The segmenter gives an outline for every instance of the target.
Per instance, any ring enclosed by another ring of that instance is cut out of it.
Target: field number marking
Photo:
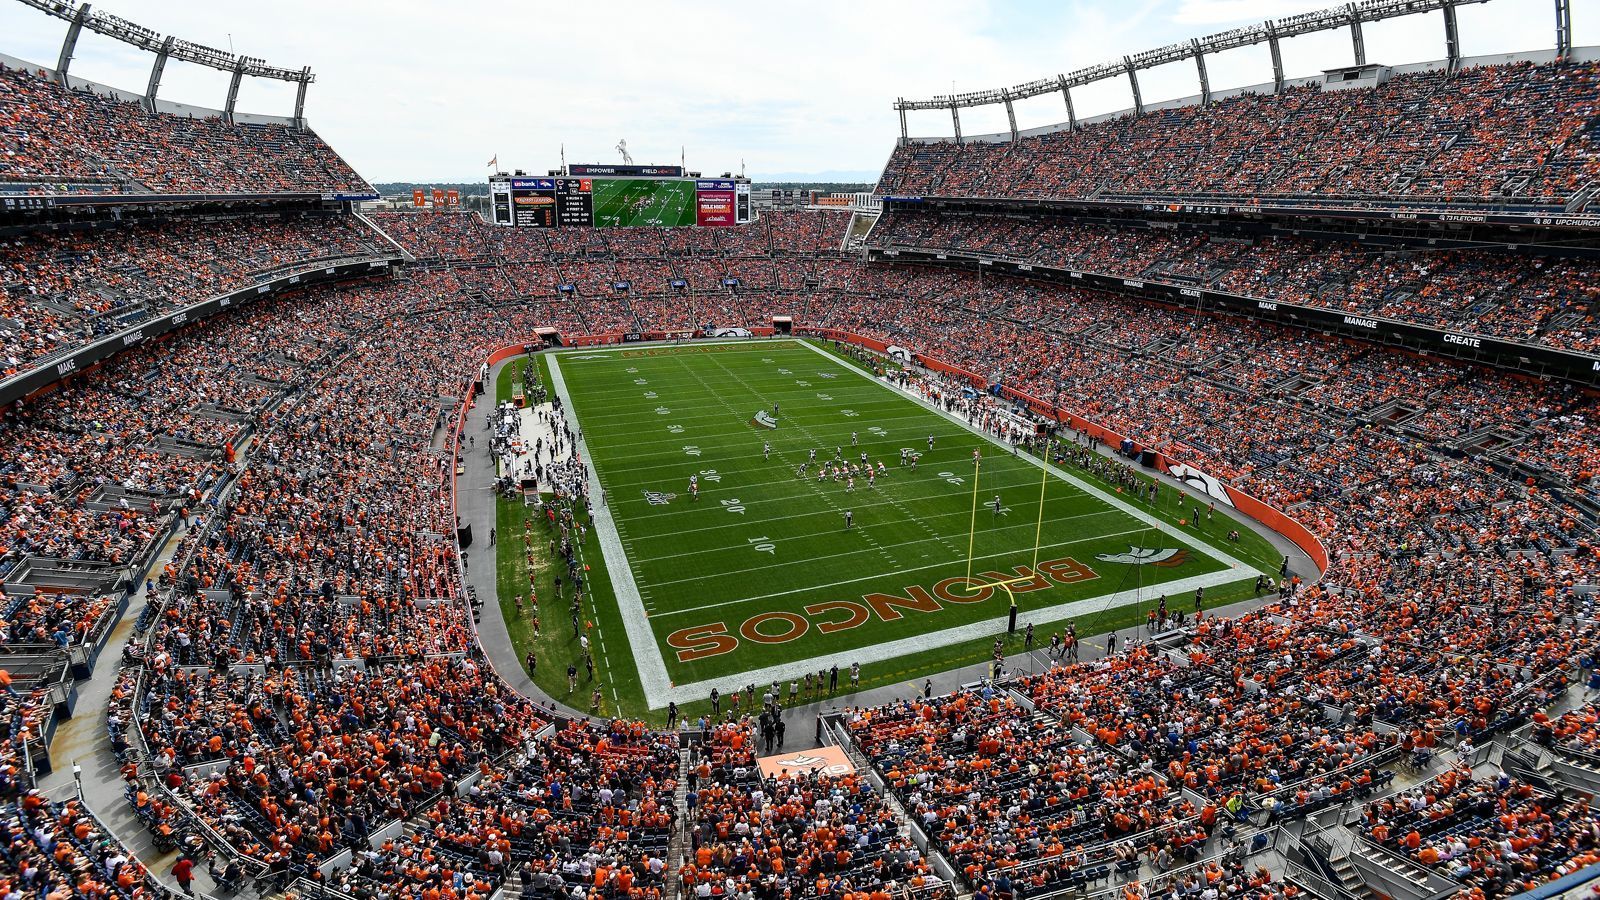
[[[738,498],[722,499],[720,503],[728,512],[733,513],[744,514],[747,509],[743,506]]]
[[[698,473],[706,482],[720,482],[723,478],[714,468],[707,470],[702,470]]]
[[[775,555],[775,544],[770,542],[770,538],[766,536],[762,536],[754,538],[748,538],[747,542],[751,545],[753,549],[759,552],[764,552]]]

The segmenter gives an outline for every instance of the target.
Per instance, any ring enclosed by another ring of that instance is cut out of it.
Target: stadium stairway
[[[150,833],[134,815],[124,796],[125,782],[107,736],[104,712],[112,707],[111,695],[119,674],[116,656],[131,637],[147,605],[143,591],[135,590],[130,597],[128,607],[106,641],[107,652],[91,678],[77,684],[79,709],[84,712],[60,723],[50,745],[51,759],[59,761],[52,772],[40,780],[39,788],[51,798],[66,799],[77,791],[107,829],[146,865],[151,875],[175,892],[169,871],[178,858],[176,850],[165,853],[156,850]],[[185,531],[171,535],[152,562],[151,571],[158,571],[171,560],[182,543]],[[195,890],[202,895],[213,894],[216,890],[203,866],[195,868]]]
[[[667,858],[665,864],[665,875],[663,887],[663,897],[678,897],[678,871],[684,858],[688,831],[691,826],[688,816],[684,815],[673,829],[670,837]],[[680,742],[679,755],[679,767],[673,803],[676,810],[683,811],[686,799],[688,778],[690,768],[688,751]]]

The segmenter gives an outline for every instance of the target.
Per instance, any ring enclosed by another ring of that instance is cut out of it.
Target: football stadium
[[[833,150],[882,160],[867,184],[836,190],[747,175],[737,149],[710,174],[679,164],[604,160],[500,167],[470,184],[383,183],[310,124],[321,94],[362,93],[360,130],[416,114],[323,60],[263,61],[82,0],[1,0],[7,20],[50,30],[48,48],[0,28],[0,706],[0,898],[277,900],[1552,900],[1600,893],[1600,53],[1574,37],[1600,9],[1568,0],[1370,0],[1270,17],[1046,75],[1002,58],[994,87],[907,97],[863,74],[848,86],[878,104],[885,141]],[[632,86],[656,123],[713,105],[643,75]],[[216,108],[171,100],[173,74],[202,71],[228,85]],[[1477,24],[1538,21],[1539,46],[1522,49]],[[546,132],[566,121],[562,97],[519,99]],[[142,88],[88,77],[108,57],[148,73]],[[609,91],[632,69],[562,75]],[[1418,61],[1384,60],[1401,26]],[[1156,5],[1183,29],[1195,4]],[[264,84],[284,105],[245,110]],[[473,139],[441,124],[429,146]],[[965,79],[963,52],[934,58]],[[771,122],[731,128],[754,143]],[[597,118],[623,107],[584,96]]]

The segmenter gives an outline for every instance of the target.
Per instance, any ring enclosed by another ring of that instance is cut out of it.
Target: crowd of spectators
[[[1492,898],[1516,895],[1600,861],[1600,821],[1587,798],[1569,799],[1540,793],[1533,785],[1514,779],[1502,771],[1492,778],[1475,777],[1471,768],[1463,765],[1449,769],[1421,786],[1366,804],[1361,830],[1372,841],[1470,887],[1470,897]]]
[[[0,240],[0,374],[11,375],[50,356],[172,310],[298,268],[340,258],[393,252],[356,219],[346,216],[308,215],[297,217],[201,217],[39,232]]]
[[[173,526],[188,532],[159,583],[172,590],[119,687],[113,734],[148,751],[131,791],[147,821],[194,815],[242,855],[307,878],[346,848],[355,852],[329,883],[355,897],[485,896],[504,886],[541,899],[657,897],[670,874],[701,895],[893,896],[941,889],[884,795],[855,775],[759,775],[749,721],[713,726],[686,808],[677,809],[678,742],[627,720],[560,720],[504,685],[477,651],[453,541],[452,458],[435,447],[480,359],[549,325],[571,333],[767,322],[776,313],[885,340],[1074,411],[1285,507],[1322,537],[1333,563],[1324,582],[1243,619],[1202,619],[1175,655],[1140,645],[1102,660],[1061,665],[1015,685],[1021,697],[992,687],[850,712],[849,730],[894,795],[974,889],[1045,892],[1204,859],[1216,829],[1257,815],[1277,820],[1382,790],[1392,760],[1509,729],[1536,715],[1576,656],[1597,649],[1575,587],[1599,575],[1585,498],[1592,489],[1594,398],[1567,388],[1243,320],[1209,316],[1085,290],[923,268],[858,265],[831,250],[845,220],[771,221],[763,231],[500,232],[451,215],[380,226],[428,264],[396,277],[259,301],[122,357],[0,420],[0,433],[15,450],[0,469],[6,561],[30,554],[134,564]],[[1516,798],[1517,834],[1538,838],[1538,864],[1492,852],[1461,879],[1495,896],[1498,885],[1544,877],[1588,850],[1575,829],[1552,834],[1536,817],[1550,808]],[[0,615],[10,637],[77,640],[97,601],[36,595]],[[1217,879],[1267,897],[1282,886],[1235,864],[1216,863]],[[680,823],[692,849],[679,872],[666,872],[666,845]],[[519,277],[536,271],[578,291],[524,290]],[[1489,429],[1510,442],[1491,451],[1460,443]],[[721,277],[750,279],[750,293],[715,291]],[[1235,257],[1221,247],[1179,278]],[[616,293],[615,280],[658,285],[664,290]],[[372,837],[394,819],[411,827],[385,840]],[[674,277],[707,285],[678,296]]]
[[[427,266],[485,266],[481,278],[493,281],[497,292],[568,303],[569,311],[554,326],[588,334],[699,331],[709,327],[770,327],[774,315],[805,316],[812,294],[844,288],[855,270],[839,250],[851,216],[843,212],[771,212],[749,225],[726,228],[686,229],[636,228],[584,229],[494,228],[471,213],[392,213],[373,216],[379,227]]]
[[[1591,353],[1600,352],[1600,273],[1590,261],[1481,250],[1420,250],[1284,236],[1234,237],[1186,229],[1123,228],[1064,219],[1021,220],[996,215],[950,215],[897,211],[885,215],[869,233],[869,246],[888,249],[907,247],[976,253],[1032,264],[1141,280],[1158,281],[1366,316],[1380,316],[1412,323]]]
[[[908,142],[895,148],[876,189],[886,195],[973,196],[1042,199],[1160,197],[1315,200],[1324,203],[1539,204],[1558,208],[1600,174],[1600,149],[1595,142],[1594,119],[1600,104],[1600,64],[1557,62],[1542,64],[1521,63],[1399,74],[1368,90],[1324,90],[1314,83],[1265,94],[1248,93],[1213,102],[1114,117],[1076,128],[1001,142]]]
[[[1578,390],[1236,320],[1220,319],[1096,292],[929,268],[865,267],[852,293],[833,296],[807,324],[831,326],[909,348],[1075,412],[1288,508],[1324,540],[1333,563],[1322,584],[1253,616],[1200,623],[1179,658],[1144,646],[1021,681],[1020,690],[1053,720],[1043,725],[1002,694],[965,693],[852,712],[853,737],[975,887],[1018,883],[1070,888],[1137,868],[1137,858],[1179,860],[1187,844],[1205,847],[1209,826],[1184,840],[1194,822],[1224,822],[1234,798],[1273,821],[1380,791],[1398,759],[1429,759],[1441,736],[1465,746],[1533,719],[1600,634],[1567,614],[1590,606],[1573,588],[1597,577],[1591,512],[1578,505],[1589,489],[1588,458],[1539,457],[1555,491],[1522,481],[1523,454],[1485,451],[1460,439],[1487,429],[1574,448],[1596,437],[1586,433],[1595,399]],[[1095,794],[1075,803],[1064,789],[1079,758],[1094,777],[1109,781],[1121,770],[1151,776],[1158,792],[1193,791],[1217,809],[1170,808],[1148,797],[1137,808],[1149,818],[1124,822]],[[1546,880],[1553,869],[1540,865],[1527,876]]]
[[[52,194],[57,193],[278,193],[371,192],[371,187],[312,131],[283,124],[233,124],[219,116],[201,117],[149,112],[136,100],[121,100],[89,89],[66,89],[46,73],[0,67],[0,193]]]
[[[50,802],[34,790],[0,805],[0,896],[60,898],[116,898],[120,900],[164,900],[171,895],[155,883],[140,861],[113,839],[77,799],[62,803]]]
[[[788,772],[764,775],[754,756],[761,736],[754,722],[748,717],[716,725],[704,743],[696,746],[691,783],[692,798],[685,811],[689,837],[678,882],[697,896],[751,896],[809,898],[860,896],[939,898],[948,895],[947,886],[934,875],[905,826],[864,773]]]

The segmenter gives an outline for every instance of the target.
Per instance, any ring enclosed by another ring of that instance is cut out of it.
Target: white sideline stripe
[[[1196,536],[1190,536],[1179,528],[1130,505],[1122,499],[1062,469],[1050,467],[1047,463],[1029,454],[1018,454],[1015,458],[1023,460],[1056,476],[1117,509],[1121,510],[1168,536],[1209,556],[1234,569],[1257,575],[1265,574],[1213,546]],[[1008,453],[1012,449],[1009,445],[987,433],[970,428],[962,419],[925,401],[914,393],[887,382],[880,382],[886,387],[909,397],[914,401],[979,436]],[[853,366],[843,366],[856,374],[874,383],[880,383],[879,379]],[[833,359],[825,351],[804,341],[801,345],[826,358]]]
[[[729,683],[765,685],[773,680],[786,681],[836,665],[846,670],[852,662],[877,662],[977,639],[995,637],[1008,623],[1009,611],[1004,615],[942,630],[876,644],[852,650],[672,687],[661,699],[663,706],[666,701],[688,702],[707,698],[711,688],[720,686],[727,692]],[[1178,597],[1199,587],[1210,588],[1240,580],[1241,573],[1229,569],[1151,586],[1145,586],[1028,611],[1026,619],[1038,622],[1056,621],[1115,607],[1149,597],[1158,590]]]
[[[808,565],[821,560],[833,559],[893,548],[912,546],[934,542],[947,543],[947,538],[936,536],[889,544],[867,547],[839,553],[810,556],[804,559],[791,560],[734,570],[724,570],[712,575],[699,575],[677,579],[652,582],[656,586],[672,585],[737,575],[742,575],[790,566]],[[1073,540],[1041,545],[1041,549],[1056,548],[1145,532],[1145,527],[1098,535]],[[662,615],[670,615],[748,602],[764,597],[752,597],[715,603],[690,609],[678,610]],[[1017,550],[1008,550],[1000,553],[973,557],[977,560],[1015,554]],[[1020,527],[1025,528],[1034,526],[1026,522],[1006,526],[999,531]],[[880,577],[883,573],[876,574],[843,582],[848,583]],[[917,568],[897,569],[895,573],[921,570]],[[726,548],[720,548],[711,552],[725,552]],[[844,530],[838,529],[833,534],[844,534]],[[832,586],[822,585],[807,590]],[[792,539],[802,540],[815,535]],[[693,554],[674,554],[674,556]],[[935,566],[923,566],[930,569]],[[767,597],[778,595],[763,595]]]
[[[620,538],[608,504],[595,507],[593,519],[629,641],[632,647],[647,705],[652,709],[662,709],[669,701],[686,702],[705,698],[711,688],[731,682],[763,684],[773,680],[786,681],[836,665],[844,668],[866,656],[870,660],[883,660],[990,636],[1007,622],[1007,615],[857,649],[681,685],[672,684]],[[1035,621],[1054,621],[1138,600],[1157,589],[1174,596],[1200,587],[1212,588],[1262,573],[1249,566],[1059,469],[1049,469],[1056,477],[1230,567],[1219,571],[1061,604],[1028,612]],[[894,390],[1008,452],[1009,446],[987,434],[970,428],[963,420],[926,403],[922,399],[843,362],[807,342],[787,340],[787,346],[800,345],[820,355],[836,367],[846,369],[875,384]],[[549,359],[552,384],[577,428],[577,445],[588,462],[591,492],[601,488],[594,459],[590,456],[557,360],[559,353]],[[1020,456],[1037,467],[1044,465],[1030,456]],[[794,592],[817,590],[811,586]]]
[[[739,599],[708,604],[688,609],[674,610],[660,614],[662,618],[684,613],[724,607],[749,602],[826,589],[886,577],[882,572],[826,584],[810,586]],[[1101,535],[1076,540],[1041,545],[1041,549],[1057,548],[1107,538],[1143,533],[1148,529],[1135,529],[1127,531]],[[898,568],[892,574],[916,572],[962,564],[967,558],[963,556],[957,559],[914,567]],[[1026,553],[1027,547],[971,557],[974,561],[995,559]],[[1160,588],[1165,589],[1169,583],[1160,583],[1147,586],[1151,589]],[[932,540],[945,540],[942,538],[928,538],[911,543],[926,543]],[[887,546],[905,546],[899,544]],[[814,557],[819,559],[828,557]]]
[[[670,698],[664,695],[672,687],[665,663],[647,619],[647,614],[608,504],[592,505],[591,516],[611,581],[629,644],[632,648],[646,702],[652,708],[663,707]],[[575,408],[566,387],[556,354],[548,360],[552,386],[575,426],[575,449],[587,463],[589,487],[592,496],[601,496],[603,491],[597,474],[598,469],[589,453]]]
[[[768,487],[773,485],[809,483],[815,485],[816,479],[809,476],[803,479],[792,476],[790,478],[770,481],[742,483],[738,486],[708,488],[702,487],[701,494],[709,498],[718,493],[733,493],[756,487]],[[1036,485],[1035,481],[1030,479],[1023,482],[1007,482],[999,485],[989,484],[986,489],[998,491],[1013,490]],[[620,504],[644,504],[650,506],[648,499],[643,496],[616,497],[614,491],[608,501]],[[948,491],[941,494],[930,494],[911,497],[902,497],[894,498],[902,502],[921,502],[951,496]],[[868,497],[879,495],[891,498],[890,487],[861,487],[859,494]],[[629,516],[635,520],[653,518],[676,514],[675,509],[666,512]],[[770,498],[769,502],[782,502],[810,495],[813,491],[806,494],[786,494],[782,496]],[[1029,504],[1036,505],[1040,502],[1036,499],[1014,501],[1019,509]],[[639,482],[621,487],[627,488],[638,488],[642,492],[648,482]],[[856,504],[856,508],[868,508],[882,504],[874,503]],[[793,516],[768,517],[767,521],[787,519]],[[907,482],[894,486],[909,488],[914,486]],[[837,485],[830,476],[826,481],[836,487]],[[1077,496],[1069,493],[1063,497],[1069,499]],[[703,529],[686,529],[685,531],[705,530]],[[965,514],[967,510],[961,510],[959,514]],[[937,518],[945,513],[930,517]],[[890,471],[907,471],[902,469]],[[961,491],[963,495],[969,492]]]
[[[630,448],[658,444],[672,444],[684,439],[682,435],[689,434],[688,427],[698,427],[693,425],[686,427],[685,431],[676,433],[668,432],[667,436],[658,440],[640,441],[636,442],[631,440],[622,445]],[[693,422],[700,420],[716,420],[726,423],[725,415],[718,413],[696,416],[673,413],[670,420],[672,424],[679,424],[685,421]],[[875,425],[883,427],[880,423],[923,418],[920,412],[917,416],[899,416],[875,417],[869,420]],[[886,434],[882,435],[870,434],[872,441],[863,443],[890,443],[907,438],[895,438]],[[706,446],[725,447],[739,446],[744,440],[742,435],[738,440],[724,438],[720,443]],[[764,437],[769,440],[776,439],[780,441],[785,440],[780,432],[772,432],[750,432],[757,437]],[[638,420],[637,414],[617,417]],[[925,435],[919,435],[911,440],[925,439]],[[596,421],[604,417],[591,417],[591,421]],[[723,434],[719,433],[714,437],[723,438]],[[785,415],[785,419],[793,422]],[[803,450],[807,445],[802,445]],[[805,427],[797,424],[797,427]],[[816,424],[826,424],[820,422]]]
[[[641,539],[650,540],[731,528],[746,527],[745,523],[733,519],[726,524],[690,529],[683,529],[670,533]],[[1053,523],[1063,522],[1081,518],[1105,515],[1116,515],[1121,513],[1114,510],[1098,509],[1092,512],[1052,518]],[[891,498],[886,494],[879,494],[885,497],[885,501],[851,505],[852,510],[869,509],[888,505],[899,507],[904,501]],[[791,515],[763,518],[764,523],[780,522],[798,518],[822,516],[837,517],[825,512],[810,512]],[[834,535],[837,531],[829,531],[788,536],[787,540],[801,540],[819,536],[825,533]],[[930,518],[936,519],[954,515],[968,516],[968,511],[962,510],[957,512],[910,518],[923,520]],[[623,543],[632,549],[632,542],[624,538]],[[664,557],[650,557],[643,560],[648,562]],[[880,526],[862,525],[862,530]],[[917,501],[931,498],[912,498],[912,503]],[[1020,501],[1017,508],[1021,509],[1026,501]],[[608,498],[608,502],[615,502],[614,498]],[[1031,503],[1036,506],[1039,502],[1035,500]],[[1005,528],[1015,527],[1008,524]],[[670,554],[674,556],[686,554]],[[1034,523],[1023,523],[1030,525]]]

